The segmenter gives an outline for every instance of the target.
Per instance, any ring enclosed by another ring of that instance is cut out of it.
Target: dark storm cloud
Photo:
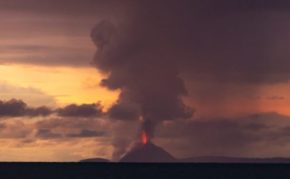
[[[174,2],[168,3],[169,7],[162,6],[162,4],[158,4],[149,10],[143,9],[143,13],[140,16],[136,15],[137,20],[132,23],[133,32],[130,32],[130,38],[133,34],[144,37],[138,40],[139,44],[150,44],[151,52],[156,54],[155,60],[160,54],[167,59],[165,64],[170,66],[172,60],[179,68],[179,73],[183,74],[187,80],[197,80],[201,81],[206,80],[222,82],[245,83],[274,83],[287,82],[289,78],[289,55],[287,47],[289,44],[289,29],[290,25],[287,20],[290,15],[288,11],[276,11],[280,9],[270,7],[268,2],[254,1],[253,2],[247,1],[243,2],[237,1],[223,1],[219,2],[209,1],[206,4],[199,1],[193,1],[197,3],[183,2],[185,3]],[[149,3],[144,3],[148,8],[151,7]],[[279,2],[271,4],[278,6]],[[137,29],[133,24],[138,24]],[[158,14],[160,18],[155,18]],[[156,50],[157,48],[166,50]]]
[[[192,81],[215,81],[225,83],[274,83],[287,82],[290,76],[288,58],[289,54],[287,48],[281,49],[272,49],[276,44],[284,45],[289,43],[284,39],[290,39],[289,31],[290,25],[288,21],[289,14],[280,14],[275,11],[280,8],[279,1],[274,8],[269,7],[269,2],[251,1],[226,1],[173,1],[159,2],[138,1],[131,12],[123,23],[116,23],[105,20],[98,23],[92,31],[91,36],[98,49],[94,61],[97,68],[110,75],[100,83],[110,89],[122,89],[118,102],[108,112],[117,111],[121,119],[128,111],[133,110],[127,103],[133,103],[145,120],[144,124],[149,123],[154,124],[159,121],[191,117],[192,111],[182,103],[181,98],[188,95],[183,80]],[[139,115],[133,115],[136,119]],[[153,131],[148,131],[151,135]]]
[[[64,117],[99,117],[103,115],[102,108],[102,107],[99,103],[95,104],[95,103],[93,104],[82,104],[80,105],[72,104],[56,110],[58,115]]]
[[[112,90],[121,88],[121,94],[119,100],[109,111],[117,111],[123,119],[127,111],[133,110],[127,103],[135,104],[139,115],[143,116],[145,121],[154,124],[158,121],[190,117],[192,112],[180,99],[188,94],[183,81],[205,81],[221,83],[245,84],[271,84],[288,82],[290,75],[289,70],[290,64],[288,59],[290,55],[288,47],[290,38],[289,3],[284,1],[231,1],[227,0],[217,1],[184,1],[173,1],[159,2],[137,1],[123,23],[116,23],[106,20],[99,22],[92,31],[91,36],[98,49],[94,59],[94,63],[98,69],[109,74],[107,78],[103,80],[101,84]],[[255,93],[257,89],[252,89],[251,93]],[[132,116],[138,119],[138,114]],[[224,96],[222,91],[218,94]],[[216,85],[213,89],[217,90]]]
[[[257,151],[258,149],[261,155],[265,154],[274,156],[281,154],[275,153],[275,149],[280,147],[289,145],[289,116],[285,116],[275,113],[261,113],[243,117],[216,119],[198,120],[186,121],[178,121],[173,124],[164,126],[159,128],[156,133],[156,139],[170,139],[171,143],[167,146],[182,155],[192,155],[196,156],[205,155],[216,155],[239,156],[243,156],[248,155],[252,156],[259,155]],[[285,148],[284,150],[289,150]]]
[[[0,117],[18,117],[27,116],[31,117],[40,116],[46,116],[51,114],[52,113],[51,109],[48,108],[44,106],[34,108],[28,107],[26,103],[20,100],[12,99],[8,101],[0,101]]]
[[[259,136],[256,136],[250,133],[252,131],[258,132],[266,127],[262,124],[251,123],[249,124],[244,124],[244,121],[240,123],[238,122],[225,119],[219,120],[218,119],[214,121],[194,121],[182,124],[179,130],[174,130],[175,137],[181,137],[181,138],[185,137],[192,138],[195,144],[198,143],[204,147],[207,148],[214,146],[217,148],[223,147],[227,149],[238,148],[242,147],[244,145],[249,145],[255,141],[259,140]]]

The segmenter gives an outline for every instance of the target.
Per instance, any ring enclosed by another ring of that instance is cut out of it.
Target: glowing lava
[[[149,139],[147,133],[144,131],[142,131],[141,136],[141,140],[142,144],[145,144],[143,145],[147,144]]]

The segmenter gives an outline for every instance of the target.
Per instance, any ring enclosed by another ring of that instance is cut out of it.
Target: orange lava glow
[[[144,143],[144,145],[148,143],[148,136],[146,132],[144,131],[142,131],[141,136],[141,141],[143,145]]]

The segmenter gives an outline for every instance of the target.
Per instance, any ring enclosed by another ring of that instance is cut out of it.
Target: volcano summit
[[[120,159],[120,162],[137,162],[135,163],[144,162],[148,163],[155,162],[153,163],[173,162],[176,160],[173,156],[160,147],[157,146],[151,142],[146,142],[148,143],[140,143],[127,153]]]

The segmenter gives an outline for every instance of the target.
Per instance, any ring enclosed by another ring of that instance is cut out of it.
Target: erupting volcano
[[[140,135],[141,142],[137,142],[135,146],[120,159],[120,162],[134,162],[138,163],[145,162],[149,163],[150,162],[174,162],[175,160],[175,158],[170,154],[160,147],[159,147],[152,143],[149,139],[149,137],[145,130],[143,130]]]

